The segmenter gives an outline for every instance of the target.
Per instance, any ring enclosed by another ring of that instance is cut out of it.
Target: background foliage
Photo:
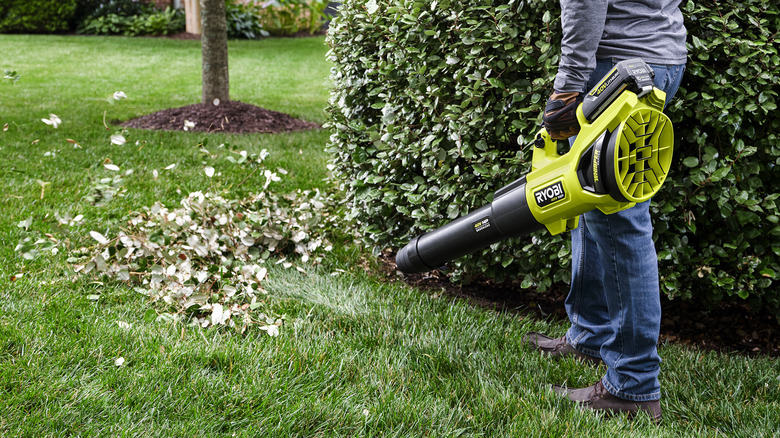
[[[257,7],[258,22],[272,35],[279,36],[289,36],[304,32],[314,34],[321,30],[326,19],[325,10],[328,5],[328,0],[275,0],[261,7]]]
[[[80,33],[94,35],[168,35],[185,31],[184,8],[158,10],[153,3],[145,3],[138,0],[84,0],[48,1],[4,0],[0,13],[0,33],[53,33],[76,30]],[[326,9],[328,2],[324,0],[276,0],[269,2],[257,2],[250,0],[225,0],[229,39],[257,39],[269,36],[289,36],[302,33],[315,34],[321,32],[325,23],[329,18]]]
[[[557,69],[560,35],[558,1],[370,0],[345,2],[328,35],[334,87],[329,107],[334,174],[347,191],[353,218],[367,242],[379,249],[402,246],[414,235],[437,227],[488,202],[492,192],[529,171],[531,148],[529,141],[537,131],[544,102]],[[692,1],[682,4],[689,36],[689,69],[675,101],[666,110],[675,123],[677,142],[671,177],[653,203],[663,291],[670,296],[713,301],[736,295],[780,310],[777,282],[780,263],[777,193],[780,152],[776,134],[780,121],[776,107],[780,69],[776,39],[780,21],[778,4],[765,0],[697,4]],[[521,281],[522,287],[548,288],[555,282],[569,282],[570,254],[568,235],[552,237],[545,232],[509,241],[454,262],[453,280],[467,280],[480,276]]]
[[[298,34],[312,34],[319,33],[323,28],[324,23],[329,19],[325,12],[328,2],[324,0],[275,0],[268,2],[264,2],[249,0],[226,0],[226,6],[229,37],[253,39],[270,36],[292,36]]]
[[[226,14],[228,38],[235,39],[237,38],[256,39],[270,34],[263,29],[263,25],[260,23],[257,11],[257,7],[251,4],[235,3],[229,0],[226,0]]]
[[[146,8],[141,13],[129,15],[121,12],[110,12],[93,16],[82,21],[78,28],[79,33],[95,35],[112,35],[119,34],[128,36],[149,35],[168,35],[183,32],[185,28],[185,16],[183,10],[168,8],[164,10],[157,10],[153,8]]]
[[[3,0],[0,10],[0,33],[47,33],[56,32],[67,29],[70,18],[74,15],[77,5],[77,0],[52,1],[48,0]]]
[[[141,15],[151,12],[155,9],[153,5],[148,5],[136,0],[77,0],[77,8],[71,23],[71,27],[75,28],[84,20],[113,14],[124,17],[128,17],[136,15]]]

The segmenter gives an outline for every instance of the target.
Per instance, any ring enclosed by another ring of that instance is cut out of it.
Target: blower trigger
[[[533,143],[536,148],[544,148],[545,144],[545,141],[541,134],[538,134]]]

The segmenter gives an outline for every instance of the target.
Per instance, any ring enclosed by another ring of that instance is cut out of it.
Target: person
[[[631,416],[641,412],[649,414],[656,423],[661,421],[660,358],[657,351],[661,317],[660,293],[657,256],[652,237],[650,200],[609,216],[595,209],[581,216],[577,229],[572,231],[572,274],[570,291],[564,303],[571,325],[564,336],[556,339],[534,331],[525,335],[525,343],[551,357],[573,357],[593,364],[604,363],[607,369],[603,377],[591,387],[573,389],[555,384],[554,390],[587,408],[612,414],[626,411]],[[684,72],[687,55],[685,44],[686,32],[678,0],[561,0],[562,52],[551,95],[543,116],[544,124],[553,139],[570,139],[580,130],[574,113],[582,98],[620,59],[641,58],[653,68],[655,86],[666,93],[667,104],[677,90]]]

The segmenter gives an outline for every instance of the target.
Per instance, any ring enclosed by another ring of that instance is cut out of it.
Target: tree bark
[[[227,28],[225,6],[225,0],[200,0],[201,12],[202,69],[202,100],[204,104],[218,104],[229,100],[228,48],[227,43]]]

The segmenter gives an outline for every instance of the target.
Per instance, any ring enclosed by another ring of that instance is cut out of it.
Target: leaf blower
[[[612,214],[649,199],[658,191],[669,171],[673,152],[673,128],[670,120],[662,113],[666,94],[653,86],[654,71],[642,59],[631,59],[620,62],[589,91],[575,112],[581,129],[569,150],[562,149],[543,128],[535,137],[531,172],[495,192],[491,203],[433,231],[414,238],[396,254],[396,263],[399,270],[406,273],[426,272],[441,267],[450,261],[508,238],[521,236],[545,228],[554,235],[576,228],[580,215],[597,208],[606,214]]]

